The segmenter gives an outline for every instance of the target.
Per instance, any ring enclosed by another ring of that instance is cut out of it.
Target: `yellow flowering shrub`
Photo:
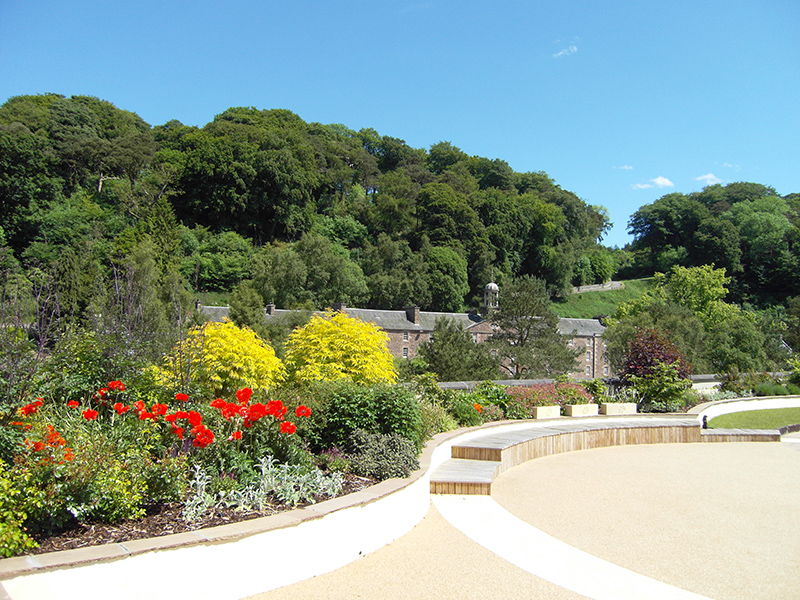
[[[271,346],[248,327],[239,327],[227,320],[221,323],[210,322],[191,330],[187,339],[176,347],[165,358],[165,368],[160,370],[162,377],[176,388],[193,381],[198,381],[218,394],[231,393],[240,388],[248,387],[254,390],[265,390],[284,380],[285,368]]]
[[[372,383],[384,382],[393,383],[397,378],[393,358],[388,349],[388,335],[378,326],[339,312],[329,311],[322,315],[315,315],[302,327],[295,329],[290,335],[285,345],[286,366],[291,378],[300,381],[349,379],[355,382]]]

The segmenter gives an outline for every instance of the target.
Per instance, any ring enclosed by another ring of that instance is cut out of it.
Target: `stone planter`
[[[560,415],[560,406],[556,405],[548,406],[533,407],[533,419],[539,419],[558,418]]]
[[[578,417],[593,416],[598,414],[599,405],[593,403],[591,404],[567,405],[566,408],[566,416]]]
[[[637,403],[620,403],[601,403],[600,408],[600,414],[609,415],[620,415],[637,414]]]

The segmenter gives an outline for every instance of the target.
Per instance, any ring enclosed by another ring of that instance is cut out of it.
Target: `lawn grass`
[[[793,408],[771,409],[747,411],[725,414],[711,419],[708,423],[708,428],[745,429],[775,429],[794,424],[800,424],[800,407]]]
[[[622,289],[574,294],[553,303],[552,307],[561,318],[592,318],[602,315],[614,315],[617,305],[637,298],[653,287],[653,278],[640,279],[623,281],[624,286]]]

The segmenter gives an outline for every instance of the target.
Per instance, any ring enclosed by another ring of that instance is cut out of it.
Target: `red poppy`
[[[187,394],[183,393],[176,393],[175,395],[175,399],[179,401],[184,402],[188,401],[189,397]]]
[[[189,411],[187,418],[190,424],[194,427],[199,426],[202,422],[202,415],[196,411]]]
[[[297,417],[310,417],[311,415],[311,409],[305,405],[301,405],[296,408],[295,412]]]
[[[239,440],[240,440],[242,436],[242,432],[240,431],[234,431],[228,439],[228,441]]]
[[[241,403],[239,404],[245,405],[249,402],[253,392],[251,388],[244,388],[237,390],[236,394],[237,400]]]
[[[98,415],[98,411],[91,409],[85,409],[82,414],[85,420],[96,420]]]
[[[482,412],[482,408],[480,404],[476,403],[474,403],[474,407],[477,412],[480,413]]]
[[[212,408],[222,409],[221,408],[225,407],[226,403],[225,401],[220,398],[218,398],[209,403]]]
[[[139,414],[139,419],[141,420],[152,419],[156,420],[159,416],[146,411],[141,411]]]
[[[246,420],[249,420],[251,422],[255,422],[269,414],[267,408],[264,404],[260,403],[254,403],[247,408],[247,413]]]
[[[28,416],[37,412],[38,410],[38,405],[35,403],[31,403],[24,406],[19,409],[23,416]]]
[[[212,431],[206,427],[201,425],[192,431],[196,431],[194,440],[193,441],[193,446],[198,447],[204,448],[211,444],[214,440],[214,435]]]
[[[116,380],[117,381],[113,381],[109,382],[108,387],[111,390],[121,391],[125,391],[125,387],[122,381]]]
[[[136,412],[141,412],[145,411],[145,405],[143,401],[140,400],[133,403],[133,407],[138,411]]]
[[[75,400],[72,400],[68,402],[67,405],[69,408],[76,408],[80,406],[80,404],[79,402]]]
[[[181,419],[186,419],[189,417],[189,413],[185,411],[181,411],[179,410],[174,413],[176,418]]]
[[[178,427],[173,424],[172,427],[172,432],[176,434],[179,439],[183,440],[184,428],[180,427]]]
[[[151,412],[156,415],[165,415],[168,411],[169,407],[165,404],[160,404],[156,403],[151,408]]]
[[[117,414],[121,415],[130,410],[130,406],[123,405],[122,403],[118,402],[113,405],[113,409],[115,410]]]
[[[281,432],[290,435],[296,432],[296,426],[292,422],[286,421],[281,423],[281,427],[280,428]]]

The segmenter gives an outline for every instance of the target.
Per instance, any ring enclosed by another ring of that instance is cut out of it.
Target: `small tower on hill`
[[[499,288],[497,284],[492,281],[486,285],[484,289],[483,302],[481,313],[485,315],[499,308]]]

